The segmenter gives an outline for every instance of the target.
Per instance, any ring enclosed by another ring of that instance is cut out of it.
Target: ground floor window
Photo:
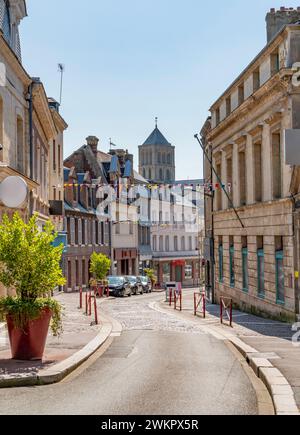
[[[235,262],[234,255],[235,251],[234,250],[234,246],[231,246],[230,249],[230,285],[233,289],[235,285]]]
[[[249,280],[248,261],[248,250],[247,248],[243,248],[242,253],[242,265],[243,283],[243,290],[244,292],[248,292],[249,290]]]
[[[286,303],[285,302],[285,296],[284,275],[284,260],[283,251],[277,251],[276,254],[276,285],[277,303],[282,304]]]
[[[193,263],[191,262],[186,262],[185,269],[185,278],[186,280],[190,280],[193,279]]]
[[[164,263],[163,266],[163,281],[164,283],[172,281],[171,280],[171,268],[169,263]]]
[[[259,250],[258,251],[258,260],[257,264],[258,266],[257,270],[258,274],[258,296],[262,298],[266,297],[265,296],[265,288],[264,269],[264,251],[265,250],[261,249]]]
[[[223,267],[223,247],[221,244],[219,247],[219,282],[222,283],[223,283],[224,278]]]

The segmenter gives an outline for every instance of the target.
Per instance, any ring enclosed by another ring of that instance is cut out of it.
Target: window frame
[[[265,299],[265,268],[264,253],[264,249],[259,249],[257,252],[257,281],[258,285],[257,289],[258,293],[258,297],[261,299]],[[262,272],[264,287],[262,291],[261,287],[261,280],[260,278]],[[261,264],[260,259],[263,258],[263,270],[261,273]]]
[[[223,284],[224,282],[224,252],[223,245],[219,245],[218,253],[219,255],[219,283]]]
[[[248,248],[243,248],[242,251],[242,282],[243,292],[248,293],[249,291],[249,265],[248,260],[249,252]],[[247,280],[247,285],[245,285],[245,284]]]
[[[275,258],[276,279],[276,303],[279,305],[285,305],[285,291],[284,272],[284,254],[283,250],[279,250],[281,251],[276,251]],[[279,291],[279,261],[283,262],[282,263],[283,275],[283,295],[284,293],[283,299],[280,298]]]

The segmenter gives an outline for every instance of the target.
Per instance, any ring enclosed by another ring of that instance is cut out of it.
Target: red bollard
[[[88,294],[89,293],[85,292],[85,314],[88,315]]]
[[[196,293],[194,293],[194,314],[196,317],[197,313],[197,302]]]
[[[223,324],[223,301],[221,297],[220,302],[220,316],[221,324]]]
[[[88,307],[89,305],[88,315],[91,316],[92,312],[92,305],[91,307],[92,301],[92,292],[89,292],[89,300]]]
[[[172,302],[173,290],[171,289],[170,288],[169,295],[169,305],[171,308]]]
[[[79,305],[79,309],[82,309],[83,305],[83,293],[82,295],[83,291],[82,288],[80,288],[79,293],[79,299],[80,297]]]
[[[106,289],[107,295],[107,297],[108,299],[110,295],[110,291],[108,285]]]
[[[94,304],[95,316],[95,324],[98,325],[98,318],[97,305],[97,301],[95,296],[94,300]]]
[[[205,320],[206,317],[206,295],[207,294],[203,293],[203,316]]]

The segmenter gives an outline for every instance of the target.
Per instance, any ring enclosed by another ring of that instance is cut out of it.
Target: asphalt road
[[[240,364],[224,343],[204,333],[197,327],[185,320],[179,320],[169,315],[153,311],[148,304],[158,296],[138,296],[130,299],[122,299],[105,303],[105,310],[116,318],[123,324],[124,330],[120,337],[115,337],[105,353],[62,383],[50,386],[0,390],[0,414],[38,414],[129,415],[213,415],[217,414],[242,415],[254,415],[258,412],[256,395],[251,383]]]

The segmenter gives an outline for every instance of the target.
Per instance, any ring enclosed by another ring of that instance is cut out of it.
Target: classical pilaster
[[[239,207],[240,203],[240,190],[239,169],[239,160],[238,149],[238,145],[237,143],[233,143],[232,154],[232,175],[233,185],[232,187],[233,191],[232,193],[233,203],[235,207]]]
[[[226,187],[226,189],[228,189],[227,184],[227,168],[226,153],[223,149],[222,153],[221,162],[222,162],[221,167],[221,178],[222,182]],[[227,210],[228,208],[228,200],[224,192],[222,192],[222,208],[223,210]]]
[[[262,175],[263,197],[263,202],[271,201],[273,199],[272,190],[272,169],[271,165],[272,159],[272,152],[271,148],[272,144],[272,138],[271,134],[270,127],[267,123],[263,123],[262,138]]]
[[[247,174],[246,187],[247,205],[249,205],[254,204],[255,200],[254,199],[254,162],[253,143],[253,139],[251,135],[250,134],[246,134],[246,160]]]

